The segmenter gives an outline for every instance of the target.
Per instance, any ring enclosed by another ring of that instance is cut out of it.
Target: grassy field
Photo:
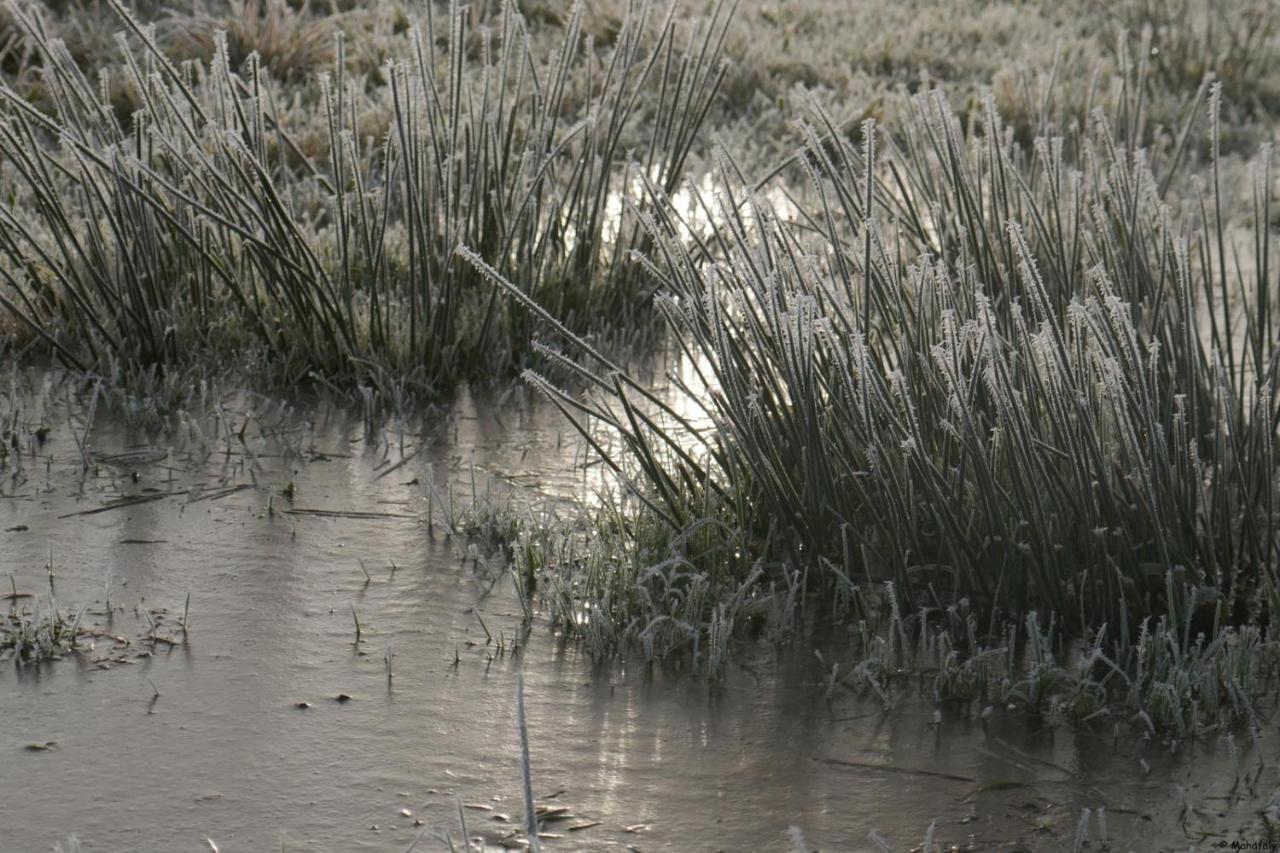
[[[354,7],[255,3],[178,8],[102,3],[6,6],[0,21],[0,299],[8,344],[125,387],[175,387],[215,370],[267,388],[321,387],[400,408],[447,394],[456,384],[524,376],[565,411],[619,479],[620,498],[580,526],[532,532],[516,551],[527,598],[602,655],[637,648],[656,659],[690,649],[715,670],[745,627],[785,634],[812,608],[881,626],[858,642],[845,676],[883,691],[887,673],[927,666],[958,695],[980,684],[1089,718],[1122,681],[1132,710],[1184,732],[1223,712],[1246,719],[1277,658],[1269,630],[1277,608],[1277,378],[1274,141],[1280,96],[1280,13],[1270,2],[853,3],[501,4]],[[692,413],[660,399],[596,343],[652,330],[658,320],[706,390]],[[587,392],[561,390],[543,376],[552,367]],[[1013,650],[1040,649],[1016,678]],[[1066,637],[1086,650],[1066,664]]]
[[[1277,102],[1275,17],[1265,3],[1234,3],[1230,13],[1197,3],[1179,11],[1165,4],[920,4],[748,3],[739,9],[697,2],[666,9],[622,4],[525,4],[518,15],[502,4],[353,7],[262,2],[184,7],[107,0],[49,5],[7,2],[0,16],[0,65],[6,82],[3,172],[8,239],[2,249],[8,336],[36,336],[65,363],[130,382],[157,371],[236,369],[258,383],[364,386],[393,398],[440,396],[459,381],[508,376],[527,365],[535,327],[453,254],[464,244],[576,331],[635,325],[647,315],[656,280],[628,254],[649,247],[633,189],[642,175],[671,195],[688,175],[706,175],[722,150],[754,181],[781,172],[801,187],[807,178],[788,163],[804,140],[794,126],[819,109],[837,134],[856,142],[863,120],[874,117],[895,136],[911,119],[911,99],[923,91],[943,92],[966,132],[982,126],[987,93],[1019,146],[1029,150],[1035,136],[1079,135],[1093,109],[1107,109],[1128,145],[1178,146],[1183,119],[1205,98],[1204,75],[1212,71],[1223,86],[1221,146],[1251,152],[1268,136]]]
[[[260,32],[231,34],[207,14],[180,22],[162,15],[155,30],[115,4],[124,58],[94,74],[29,11],[14,10],[24,45],[35,44],[39,68],[17,67],[18,84],[4,92],[10,118],[4,129],[8,188],[5,304],[19,323],[70,366],[132,381],[140,374],[233,363],[284,387],[310,382],[404,397],[408,392],[437,397],[461,379],[508,375],[529,350],[530,325],[453,256],[456,245],[469,244],[580,328],[599,315],[628,319],[641,301],[637,284],[613,258],[627,251],[638,233],[630,222],[608,217],[609,192],[627,155],[674,186],[720,76],[715,64],[725,16],[709,19],[690,45],[672,18],[651,25],[642,17],[616,36],[606,57],[584,46],[582,14],[573,15],[554,37],[535,41],[521,18],[507,14],[492,32],[461,10],[438,10],[394,41],[394,62],[371,69],[347,56],[383,42],[336,37],[333,22],[280,6],[262,11]],[[210,61],[181,59],[207,41],[213,44]],[[308,64],[331,49],[322,72]],[[245,39],[262,42],[260,53],[245,48]],[[658,85],[665,84],[654,99],[639,97]]]

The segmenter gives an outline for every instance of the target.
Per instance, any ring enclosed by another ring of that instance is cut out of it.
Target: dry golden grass
[[[301,80],[332,64],[335,56],[335,37],[339,15],[316,16],[305,2],[296,9],[283,0],[229,0],[228,9],[221,13],[212,11],[200,1],[190,14],[175,11],[166,18],[162,30],[164,44],[177,57],[208,61],[213,57],[216,35],[220,30],[226,33],[229,60],[233,68],[240,68],[252,53],[257,53],[271,74],[280,80]]]

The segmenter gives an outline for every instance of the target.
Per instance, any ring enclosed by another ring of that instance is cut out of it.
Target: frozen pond
[[[1266,808],[1280,781],[1280,750],[1273,739],[1237,738],[1245,779],[1235,786],[1232,760],[1219,740],[1179,748],[1113,735],[1110,722],[1091,732],[1052,727],[997,712],[985,727],[975,708],[945,710],[939,725],[925,698],[884,712],[877,699],[838,691],[829,702],[813,646],[834,641],[805,636],[790,646],[742,645],[719,685],[686,673],[626,664],[596,665],[537,621],[522,635],[521,606],[500,555],[485,555],[445,529],[450,501],[460,511],[475,488],[532,505],[589,490],[592,467],[554,408],[512,393],[499,400],[463,398],[449,413],[369,434],[358,413],[289,411],[243,396],[228,396],[175,431],[150,433],[100,413],[86,424],[89,395],[34,373],[0,407],[16,430],[20,459],[0,471],[0,591],[23,594],[3,607],[47,607],[50,593],[95,631],[92,648],[37,666],[5,660],[0,671],[0,852],[47,851],[74,833],[86,851],[164,852],[186,850],[255,851],[404,851],[425,829],[461,835],[459,804],[475,844],[516,846],[520,814],[515,668],[523,664],[535,796],[547,810],[546,850],[795,851],[794,826],[812,851],[874,850],[873,829],[896,851],[918,849],[932,819],[941,849],[1077,850],[1083,808],[1091,809],[1088,849],[1102,849],[1097,809],[1104,808],[1108,850],[1185,849],[1267,837]],[[448,849],[429,831],[417,850]],[[188,637],[179,624],[189,595]]]

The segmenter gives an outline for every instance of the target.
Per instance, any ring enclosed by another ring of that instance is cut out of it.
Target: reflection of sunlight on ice
[[[696,186],[683,185],[668,199],[681,220],[680,237],[687,242],[696,234],[700,239],[710,238],[718,226],[724,225],[728,217],[728,198],[716,190],[719,185],[714,174],[703,173]],[[793,222],[800,212],[780,183],[772,183],[752,193],[741,193],[735,199],[739,209],[738,214],[749,231],[756,226],[756,207],[764,207],[779,222]]]
[[[801,220],[801,210],[793,199],[793,190],[780,179],[758,189],[738,187],[727,193],[724,175],[709,170],[682,182],[670,195],[662,193],[662,171],[652,168],[646,175],[637,166],[628,169],[604,200],[599,250],[603,261],[611,261],[619,240],[630,240],[633,228],[642,228],[641,219],[660,209],[671,230],[664,236],[676,238],[683,245],[710,241],[718,229],[730,223],[750,233],[759,227],[762,219],[789,224]],[[715,432],[713,395],[716,389],[707,385],[716,375],[707,354],[671,352],[649,389],[663,404],[659,405],[633,390],[627,393],[627,402],[653,420],[654,426],[695,458],[703,456]],[[586,416],[577,423],[588,432],[591,440],[579,439],[572,453],[573,498],[590,506],[603,506],[629,491],[628,484],[609,465],[602,462],[592,442],[625,467],[633,456],[610,425]],[[606,392],[591,394],[592,405],[608,410],[617,423],[629,423],[621,405]],[[563,232],[565,253],[574,251],[579,233],[566,213]]]
[[[713,421],[710,412],[710,395],[715,389],[708,387],[706,383],[713,375],[709,358],[704,353],[695,352],[692,357],[681,355],[672,373],[678,381],[668,387],[668,403],[677,415],[681,417],[701,433],[705,433],[713,428]]]
[[[906,211],[913,211],[912,218],[917,221],[929,245],[936,250],[940,245],[940,235],[937,218],[939,212],[934,206],[924,202],[913,184],[889,179],[891,172],[887,164],[882,164],[881,169],[882,178],[877,184],[877,192],[889,194],[887,206],[895,220]],[[994,215],[993,210],[994,200],[988,196],[979,202],[988,208],[988,213]]]
[[[711,378],[710,363],[701,355],[695,364],[687,355],[672,353],[666,356],[664,367],[647,387],[659,404],[630,389],[626,394],[627,403],[648,418],[683,450],[696,458],[705,454],[705,444],[714,433],[711,392],[703,382],[703,377]],[[580,417],[577,425],[586,430],[591,440],[575,435],[557,454],[574,474],[569,480],[561,479],[562,487],[555,490],[560,496],[592,506],[601,506],[615,503],[629,491],[628,484],[607,464],[602,461],[593,443],[627,469],[631,455],[622,438],[610,425],[593,418]],[[620,402],[610,394],[600,391],[586,397],[591,406],[610,412],[610,418],[625,425],[629,421]]]
[[[716,227],[724,225],[729,217],[729,199],[721,190],[724,182],[714,172],[703,172],[697,179],[683,181],[665,200],[680,240],[687,245],[695,239],[706,240],[712,237]],[[630,209],[644,212],[653,208],[653,192],[661,192],[661,170],[651,169],[647,180],[634,168],[627,171],[622,181],[623,186],[610,191],[605,199],[600,250],[606,259],[625,230],[636,224]],[[749,229],[755,227],[756,215],[748,199],[756,205],[766,207],[775,219],[790,223],[798,218],[799,210],[782,185],[775,183],[751,193],[737,192],[734,197],[742,223]],[[567,215],[563,231],[566,253],[572,252],[577,243],[577,229]]]

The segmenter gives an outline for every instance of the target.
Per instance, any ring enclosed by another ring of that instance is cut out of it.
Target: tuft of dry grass
[[[296,8],[283,0],[228,0],[227,8],[220,12],[211,10],[202,0],[198,0],[190,13],[171,11],[162,24],[162,42],[175,58],[194,59],[207,63],[215,56],[217,34],[225,31],[227,58],[233,69],[241,69],[252,53],[258,54],[265,68],[279,80],[299,81],[331,65],[335,57],[336,16],[317,16],[306,1]]]

